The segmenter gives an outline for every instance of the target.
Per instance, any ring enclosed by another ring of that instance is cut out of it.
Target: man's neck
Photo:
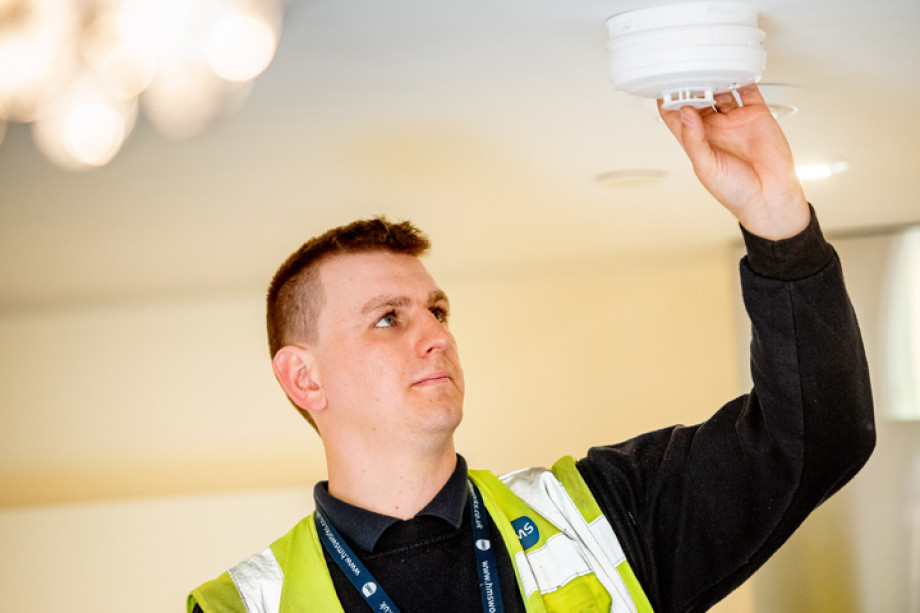
[[[377,458],[363,457],[357,460],[353,455],[345,461],[326,450],[329,475],[329,493],[340,500],[371,511],[402,519],[412,518],[433,499],[452,475],[457,463],[456,453],[452,442],[432,453],[391,454],[387,457]]]

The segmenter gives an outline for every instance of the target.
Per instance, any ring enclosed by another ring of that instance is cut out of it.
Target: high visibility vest
[[[652,613],[652,608],[627,561],[616,536],[570,457],[559,459],[551,471],[544,468],[526,469],[498,477],[487,471],[469,471],[469,477],[479,488],[485,505],[512,558],[521,595],[528,613]],[[303,611],[342,612],[311,514],[269,547],[245,560],[217,578],[198,587],[188,596],[187,611],[191,613],[197,603],[205,613],[291,613]]]

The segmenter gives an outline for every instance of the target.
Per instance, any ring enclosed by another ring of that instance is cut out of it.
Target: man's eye
[[[446,323],[448,318],[448,312],[446,309],[439,307],[434,307],[430,309],[430,310],[437,320],[442,323]]]
[[[396,322],[395,314],[391,313],[388,313],[381,318],[375,323],[374,327],[380,328],[384,328],[391,327],[395,326]]]

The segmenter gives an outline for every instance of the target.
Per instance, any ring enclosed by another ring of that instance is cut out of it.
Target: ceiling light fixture
[[[610,171],[599,174],[595,178],[596,182],[608,187],[631,187],[646,186],[659,183],[666,177],[666,172],[659,169],[626,169],[622,170]]]
[[[685,105],[700,108],[713,106],[715,94],[730,91],[759,80],[765,68],[764,32],[758,28],[758,11],[749,6],[732,2],[691,2],[636,10],[617,15],[606,21],[610,38],[608,46],[610,75],[617,90],[637,96],[663,99],[663,108],[671,110]]]
[[[180,138],[198,135],[217,115],[240,108],[239,98],[248,94],[247,84],[267,67],[275,52],[284,0],[82,0],[0,0],[0,127],[7,121],[30,123],[37,146],[52,162],[67,169],[83,169],[104,165],[114,157],[133,128],[140,109],[163,135]]]
[[[850,166],[848,162],[840,160],[834,161],[812,161],[796,164],[796,173],[800,181],[806,181],[826,178],[849,170]]]

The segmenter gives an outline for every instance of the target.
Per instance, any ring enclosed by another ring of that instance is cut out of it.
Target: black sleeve
[[[194,606],[193,611],[192,613],[203,613],[203,612],[199,605],[196,602],[195,608]]]
[[[869,457],[876,441],[867,365],[856,319],[847,295],[838,258],[823,238],[813,214],[809,228],[793,238],[772,242],[744,233],[748,254],[741,264],[742,292],[752,325],[751,366],[754,386],[751,392],[728,403],[706,422],[692,427],[677,426],[643,435],[621,444],[591,449],[577,465],[620,539],[626,555],[656,612],[706,610],[742,583],[776,551],[812,510],[851,479]]]

